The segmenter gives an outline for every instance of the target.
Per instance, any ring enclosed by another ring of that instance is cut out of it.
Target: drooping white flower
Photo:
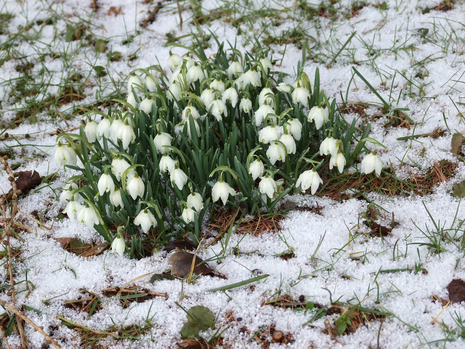
[[[172,82],[174,83],[171,83],[169,88],[167,92],[167,97],[170,101],[171,100],[174,98],[175,100],[179,100],[181,96],[182,90],[180,83],[176,81]]]
[[[139,76],[133,74],[129,76],[127,88],[128,91],[129,92],[127,93],[132,95],[132,89],[133,87],[136,92],[143,86],[143,83]]]
[[[191,106],[186,106],[188,107],[185,107],[181,114],[181,118],[183,121],[187,121],[189,119],[189,115],[191,115],[194,120],[195,120],[200,117],[200,115],[198,111],[195,107]]]
[[[240,110],[245,113],[249,113],[252,109],[252,104],[251,100],[247,98],[243,98],[240,103],[239,106]],[[262,121],[263,123],[263,120]]]
[[[248,171],[254,181],[263,174],[265,169],[263,163],[260,159],[256,159],[249,165],[249,169]]]
[[[274,109],[270,106],[266,104],[263,104],[255,111],[254,116],[255,124],[258,128],[262,124],[264,120],[267,116],[269,114],[273,114],[275,113]]]
[[[319,130],[325,122],[329,121],[329,114],[327,110],[327,109],[317,106],[313,106],[308,115],[308,121],[310,122],[314,121],[315,123],[316,129]]]
[[[145,190],[145,186],[143,181],[136,172],[128,181],[127,184],[127,191],[134,201],[138,196],[142,197],[144,194]]]
[[[294,139],[292,135],[290,134],[282,134],[279,139],[285,146],[287,151],[287,154],[295,154],[296,152],[296,144]]]
[[[237,76],[243,73],[244,71],[243,67],[242,66],[238,61],[233,61],[227,69],[228,78],[231,79],[235,76]]]
[[[183,62],[183,58],[177,54],[171,54],[168,60],[168,64],[171,71],[173,71],[177,68],[181,66]]]
[[[136,136],[134,132],[134,130],[132,126],[128,124],[124,124],[119,130],[118,138],[122,141],[123,148],[126,150],[128,149],[130,143],[132,143],[136,140]]]
[[[210,84],[210,89],[220,91],[222,93],[224,92],[225,88],[224,82],[217,78],[218,79],[213,80]]]
[[[85,133],[88,141],[91,143],[95,142],[97,138],[97,130],[98,124],[94,121],[90,121],[86,124],[85,129]]]
[[[302,123],[297,119],[295,119],[291,118],[291,119],[287,121],[286,125],[288,126],[288,129],[291,133],[296,141],[298,141],[301,139]]]
[[[312,169],[313,170],[308,170],[303,172],[299,177],[296,184],[297,188],[299,186],[301,187],[301,191],[304,192],[309,188],[311,187],[311,194],[314,195],[317,190],[319,186],[319,185],[323,183],[323,181],[320,177],[317,172]]]
[[[183,170],[179,168],[175,168],[171,173],[170,176],[170,180],[172,184],[177,186],[179,190],[182,190],[184,186],[187,182],[188,181],[188,177],[187,176]]]
[[[166,154],[162,156],[159,162],[159,167],[161,172],[166,172],[171,173],[175,168],[175,160],[174,160],[168,155]]]
[[[125,250],[126,246],[124,238],[118,236],[118,237],[114,239],[111,245],[111,248],[112,252],[115,252],[122,256]]]
[[[79,189],[78,188],[77,184],[73,183],[72,183],[65,185],[61,194],[60,195],[59,201],[60,203],[64,203],[72,200],[76,201],[79,200],[79,194],[77,193],[73,195],[73,191],[77,189]]]
[[[260,106],[266,103],[272,107],[274,106],[274,101],[273,97],[274,95],[273,91],[269,88],[263,88],[260,93],[259,96],[259,104]]]
[[[274,194],[277,190],[277,185],[273,178],[269,177],[270,176],[266,176],[261,179],[261,180],[259,184],[259,189],[261,194],[265,194],[271,199],[273,198]]]
[[[195,192],[188,195],[187,200],[187,206],[198,212],[204,207],[203,203],[203,199],[201,195],[199,193]]]
[[[152,98],[145,98],[139,105],[139,110],[145,111],[144,112],[149,116],[152,110],[152,106],[156,104]]]
[[[133,92],[129,92],[126,100],[132,107],[136,108],[138,104]]]
[[[192,67],[188,68],[186,75],[189,84],[193,82],[199,81],[200,82],[205,78],[205,74],[201,66],[196,62]]]
[[[66,213],[71,221],[73,221],[76,219],[77,213],[84,207],[77,201],[70,200],[63,211],[63,213]]]
[[[336,156],[338,152],[337,140],[332,137],[326,137],[322,142],[320,145],[319,151],[320,155],[326,155],[331,154],[332,156]]]
[[[237,195],[234,189],[230,187],[229,183],[223,182],[221,179],[217,182],[216,182],[212,189],[212,196],[213,202],[219,201],[220,197],[224,205],[226,205],[229,195],[233,196]]]
[[[134,224],[139,225],[146,234],[152,226],[155,227],[157,226],[157,222],[153,214],[147,208],[145,209],[140,211],[138,215],[136,216],[134,220]]]
[[[145,79],[145,84],[147,88],[147,90],[151,92],[156,91],[158,83],[158,81],[153,76],[147,75]]]
[[[230,104],[231,104],[234,109],[238,101],[238,94],[235,88],[233,87],[231,87],[224,91],[222,98],[222,99],[225,104],[228,100]]]
[[[280,161],[284,161],[286,157],[286,150],[285,146],[281,143],[276,141],[273,141],[266,152],[266,154],[272,165],[274,165],[278,160]]]
[[[54,159],[56,163],[59,167],[62,167],[66,165],[76,165],[77,161],[76,151],[71,147],[72,146],[59,144],[56,150],[54,155]]]
[[[255,87],[261,86],[261,84],[260,73],[252,69],[250,69],[242,75],[240,76],[245,88],[249,84]]]
[[[208,110],[211,104],[215,99],[215,94],[213,90],[211,89],[206,89],[201,93],[200,98],[200,99],[204,104],[207,110]]]
[[[188,207],[187,207],[183,209],[182,214],[182,219],[183,219],[185,223],[189,223],[194,221],[195,219],[195,212],[192,208]]]
[[[361,163],[361,173],[366,174],[368,174],[374,171],[375,171],[378,176],[379,176],[382,170],[383,164],[376,152],[372,152],[374,153],[367,154],[363,159]]]
[[[222,100],[218,100],[218,99],[212,102],[209,108],[211,113],[215,118],[217,121],[221,121],[222,119],[222,115],[227,116],[227,109],[225,104]]]
[[[310,97],[310,93],[306,88],[302,87],[297,87],[292,93],[292,99],[295,104],[299,103],[304,106],[307,107],[308,107],[308,101]]]
[[[330,171],[336,165],[340,173],[342,173],[345,165],[346,165],[346,160],[344,156],[341,152],[338,152],[336,156],[331,156],[331,158],[329,163],[329,167]]]
[[[279,83],[276,88],[277,88],[278,91],[286,93],[290,93],[292,90],[292,86],[286,83]]]
[[[114,191],[115,187],[114,183],[112,179],[111,175],[107,174],[103,173],[105,174],[102,174],[98,182],[98,184],[99,194],[102,195],[106,192],[110,192],[111,193]]]
[[[263,67],[265,75],[266,74],[272,69],[272,64],[269,58],[267,57],[260,59],[261,66]]]
[[[154,138],[154,141],[155,147],[158,153],[163,154],[168,150],[165,146],[171,146],[172,136],[169,134],[165,132],[160,132],[162,133],[158,133]]]
[[[94,208],[89,206],[85,206],[80,209],[77,213],[77,220],[81,223],[85,224],[91,229],[96,225],[100,224],[97,214]]]
[[[105,117],[99,123],[97,127],[97,138],[100,140],[104,135],[107,140],[110,136],[110,132],[111,122],[109,118]]]
[[[110,131],[109,131],[111,139],[116,145],[118,141],[118,137],[120,133],[120,129],[124,126],[124,124],[121,119],[115,118],[112,122],[110,127]]]
[[[281,135],[280,129],[278,127],[272,126],[266,126],[258,132],[259,141],[262,143],[267,144],[271,142],[279,139]]]
[[[126,160],[115,158],[117,159],[113,159],[111,165],[111,169],[117,180],[121,180],[121,178],[123,174],[126,170],[128,168],[131,166]]]
[[[115,189],[109,196],[110,202],[115,208],[118,207],[123,207],[123,203],[121,195],[121,191],[119,189]]]

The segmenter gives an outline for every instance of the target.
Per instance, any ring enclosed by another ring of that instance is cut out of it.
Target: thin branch
[[[72,127],[65,130],[58,130],[51,132],[43,134],[36,134],[32,135],[28,134],[16,136],[11,136],[7,134],[6,136],[0,136],[0,142],[1,140],[18,139],[24,139],[42,136],[45,135],[50,135],[52,136],[68,132],[73,131],[80,128],[80,126],[75,126],[77,127]]]

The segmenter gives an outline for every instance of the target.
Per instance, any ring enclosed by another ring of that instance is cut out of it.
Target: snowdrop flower
[[[320,150],[319,148],[320,155],[326,155],[330,154],[334,157],[337,156],[338,150],[337,140],[332,137],[326,137],[320,145]]]
[[[195,107],[191,106],[186,106],[188,107],[185,107],[181,114],[181,119],[184,121],[188,121],[189,119],[189,115],[191,115],[194,120],[195,120],[200,117],[200,115],[198,111]]]
[[[183,219],[185,223],[189,223],[194,221],[195,219],[195,212],[192,208],[188,207],[187,207],[183,209],[182,215],[182,219]]]
[[[79,194],[77,193],[73,195],[73,191],[79,188],[78,187],[75,183],[71,183],[66,185],[65,185],[61,194],[60,193],[59,203],[63,203],[74,200],[75,201],[79,200]]]
[[[100,224],[97,214],[94,208],[89,206],[85,206],[87,207],[82,207],[77,213],[77,217],[78,221],[82,223],[87,225],[87,227],[91,229],[96,225]]]
[[[156,90],[157,88],[158,83],[156,79],[153,77],[149,75],[147,75],[145,79],[145,84],[147,88],[148,91],[152,92]]]
[[[265,194],[271,199],[273,198],[274,194],[277,190],[277,185],[273,178],[269,177],[270,176],[266,176],[261,179],[261,180],[259,184],[259,189],[261,194]]]
[[[203,203],[203,199],[201,195],[199,193],[195,192],[188,195],[187,200],[187,206],[198,212],[204,207]]]
[[[126,150],[128,149],[130,143],[132,143],[136,140],[136,136],[134,132],[134,130],[132,126],[128,124],[124,124],[119,130],[118,138],[122,141],[123,148]]]
[[[175,160],[174,160],[168,155],[166,154],[162,156],[159,162],[160,173],[161,172],[165,172],[171,173],[175,168]]]
[[[292,97],[293,103],[297,104],[298,103],[306,107],[308,107],[308,100],[310,97],[310,93],[306,88],[302,87],[297,87],[292,93]]]
[[[127,184],[127,191],[133,199],[134,201],[138,196],[142,197],[145,191],[145,186],[143,181],[136,172],[129,180]]]
[[[123,237],[118,235],[118,237],[114,239],[111,245],[111,248],[112,252],[115,252],[122,256],[125,250],[126,246],[125,241]]]
[[[177,54],[170,54],[168,61],[169,68],[173,71],[177,68],[181,66],[183,62],[183,58]]]
[[[145,111],[144,112],[149,116],[152,110],[152,106],[156,104],[152,98],[145,98],[139,105],[139,110]]]
[[[110,129],[111,123],[110,119],[105,117],[99,123],[97,127],[97,137],[99,140],[103,137],[101,136],[105,136],[105,138],[109,138],[110,136]]]
[[[210,83],[210,89],[220,91],[222,93],[223,93],[225,89],[224,82],[218,78],[214,80]]]
[[[280,136],[279,141],[283,143],[285,145],[287,152],[287,154],[295,154],[296,152],[296,144],[294,139],[292,135],[285,133]]]
[[[281,143],[276,141],[273,141],[266,152],[266,154],[272,165],[274,165],[278,160],[281,161],[285,160],[286,154],[286,150],[285,146]]]
[[[274,95],[273,91],[269,88],[263,88],[260,93],[259,96],[259,104],[260,106],[266,103],[272,107],[274,106],[274,101],[273,97]]]
[[[254,114],[255,124],[258,128],[261,124],[262,126],[263,121],[267,116],[269,113],[274,114],[275,112],[273,108],[266,104],[263,104],[256,110]]]
[[[118,141],[118,135],[120,134],[120,130],[124,125],[124,123],[119,119],[114,119],[111,124],[109,132],[110,134],[111,140],[115,143],[119,142]]]
[[[231,87],[224,91],[222,98],[222,100],[225,104],[228,100],[234,109],[238,101],[238,94],[235,88],[233,87]]]
[[[262,143],[267,144],[280,138],[281,133],[278,127],[272,126],[266,126],[258,132],[259,140]]]
[[[86,124],[85,129],[85,133],[88,141],[91,143],[95,142],[97,138],[97,130],[98,124],[94,121],[90,121]]]
[[[109,196],[110,202],[115,208],[119,207],[123,207],[123,204],[120,190],[119,189],[115,189]]]
[[[319,185],[323,183],[323,181],[315,170],[311,169],[313,170],[308,170],[302,173],[299,177],[296,184],[297,188],[299,186],[301,187],[301,191],[304,192],[309,188],[311,187],[311,194],[314,195],[317,190],[319,186]]]
[[[220,198],[225,206],[229,196],[229,195],[234,196],[236,195],[235,189],[231,188],[229,184],[225,182],[220,178],[221,179],[217,182],[216,182],[212,189],[212,198],[214,202],[218,201]]]
[[[182,91],[182,89],[180,83],[176,81],[174,81],[174,82],[170,84],[170,86],[168,90],[167,97],[170,101],[171,100],[174,98],[176,100],[180,99]]]
[[[214,100],[211,104],[209,108],[211,113],[216,119],[217,121],[221,121],[222,119],[222,113],[224,116],[228,116],[227,111],[225,103],[221,100]]]
[[[276,88],[277,88],[278,91],[286,93],[290,93],[292,89],[292,86],[286,83],[279,83]]]
[[[256,71],[252,69],[251,69],[247,71],[247,72],[240,76],[245,88],[249,84],[255,87],[261,86],[260,74]]]
[[[265,169],[263,163],[260,159],[256,159],[256,160],[252,162],[249,166],[249,170],[248,171],[254,181],[263,174]]]
[[[157,222],[154,216],[148,209],[148,208],[143,209],[145,210],[141,210],[134,220],[134,224],[139,225],[146,234],[152,226],[155,227],[157,226]]]
[[[250,112],[252,108],[252,104],[251,100],[247,98],[242,98],[239,107],[241,111],[245,113],[249,113]]]
[[[165,146],[171,146],[172,136],[169,134],[164,132],[160,132],[162,133],[158,133],[154,138],[154,141],[155,147],[158,153],[163,154],[168,150]]]
[[[343,169],[346,164],[346,160],[344,156],[341,152],[338,152],[336,156],[331,156],[329,167],[330,171],[334,166],[337,166],[340,173],[344,172],[343,171]]]
[[[213,90],[211,89],[206,89],[201,93],[200,98],[200,99],[204,104],[207,110],[209,108],[211,104],[215,99],[215,94]]]
[[[183,58],[183,63],[185,63],[185,68],[189,70],[192,66],[194,66],[195,63],[193,59],[187,55],[186,54]]]
[[[272,64],[269,58],[267,57],[260,59],[260,62],[264,70],[265,75],[266,74],[271,70],[272,66]]]
[[[382,170],[383,164],[382,162],[376,153],[377,152],[374,152],[369,154],[364,157],[361,163],[361,173],[366,174],[368,174],[374,171],[375,171],[378,176],[379,176]]]
[[[71,221],[74,221],[76,218],[77,214],[83,207],[79,202],[75,201],[71,200],[73,201],[69,201],[64,210],[63,209],[63,213],[66,213]]]
[[[176,185],[180,191],[181,190],[182,190],[185,184],[187,183],[188,179],[188,178],[184,171],[179,168],[175,168],[171,173],[170,176],[170,180],[173,186]]]
[[[129,77],[128,81],[127,90],[128,90],[128,94],[132,95],[132,88],[133,88],[137,91],[138,87],[143,85],[142,81],[138,75],[133,74]]]
[[[128,168],[131,166],[126,160],[117,158],[112,160],[111,167],[112,172],[115,176],[118,181],[121,180],[123,174],[126,170]]]
[[[112,179],[111,175],[107,174],[103,173],[105,174],[102,174],[98,182],[99,195],[100,193],[101,197],[105,192],[109,192],[111,193],[114,191],[115,187],[114,183]]]
[[[77,159],[76,154],[74,149],[68,145],[65,146],[61,144],[58,144],[58,146],[56,150],[54,155],[54,159],[56,163],[59,167],[62,167],[66,165],[76,165],[77,161]]]
[[[196,62],[192,67],[188,68],[186,75],[187,81],[188,79],[189,84],[193,82],[199,81],[200,83],[205,77],[205,75],[203,71],[201,66]]]
[[[133,92],[129,92],[126,100],[129,104],[135,108],[137,107],[137,102]]]
[[[181,84],[183,81],[182,71],[182,67],[178,67],[173,71],[171,77],[170,75],[169,82],[170,84],[174,84],[175,82]]]
[[[243,73],[244,71],[243,67],[242,66],[238,61],[233,61],[227,69],[228,78],[231,79],[235,76],[237,76]]]
[[[300,121],[297,119],[292,119],[291,117],[291,119],[287,121],[288,130],[290,131],[296,141],[299,141],[301,138],[302,125]]]
[[[329,115],[328,111],[324,108],[323,107],[315,106],[310,111],[308,115],[308,120],[309,122],[314,121],[315,123],[316,129],[319,130],[325,122],[329,121]]]

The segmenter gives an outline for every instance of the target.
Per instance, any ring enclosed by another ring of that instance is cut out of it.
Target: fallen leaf
[[[463,143],[463,137],[461,133],[456,133],[452,136],[451,145],[451,152],[455,155],[456,155],[460,154],[462,145]]]
[[[34,170],[35,171],[22,171],[18,173],[18,177],[15,181],[16,183],[17,189],[21,190],[22,192],[23,193],[36,187],[41,183],[42,179],[39,174],[39,173]]]
[[[447,289],[449,293],[449,300],[452,302],[461,302],[465,300],[465,283],[463,280],[459,279],[455,279],[451,281],[447,287]]]
[[[190,274],[193,259],[195,255],[194,254],[182,251],[178,251],[171,255],[167,263],[172,266],[171,270],[171,274],[177,277],[182,278]],[[212,274],[212,270],[208,266],[202,259],[196,256],[195,263],[196,264],[193,270],[193,273],[200,275]]]

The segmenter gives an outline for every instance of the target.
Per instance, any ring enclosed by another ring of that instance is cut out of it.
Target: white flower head
[[[263,162],[259,159],[255,159],[249,166],[249,170],[248,171],[254,181],[263,174],[265,169],[264,166]]]
[[[269,114],[275,114],[275,110],[270,106],[266,104],[263,104],[255,111],[254,116],[255,124],[258,128],[262,124],[264,120],[267,116]]]
[[[274,95],[273,91],[269,88],[266,88],[266,87],[262,89],[259,95],[259,104],[260,106],[264,104],[270,105],[272,108],[274,105],[274,101],[273,97]]]
[[[304,106],[307,107],[309,102],[308,101],[310,97],[310,93],[306,88],[302,87],[297,87],[292,93],[292,99],[295,104],[299,103]]]
[[[272,64],[269,58],[267,57],[260,59],[261,67],[262,65],[265,74],[267,74],[272,68]]]
[[[214,79],[210,84],[210,89],[220,91],[222,93],[224,92],[225,88],[224,82],[217,78],[218,79]]]
[[[83,207],[78,201],[74,201],[72,200],[73,201],[69,201],[62,213],[66,213],[71,221],[72,221],[76,220],[77,214]]]
[[[168,149],[164,146],[171,146],[172,136],[169,134],[164,132],[160,132],[162,133],[158,133],[154,138],[154,141],[155,147],[158,153],[163,154],[165,154]]]
[[[85,224],[91,229],[96,225],[100,224],[100,222],[98,218],[98,216],[94,208],[89,206],[85,206],[80,209],[77,213],[77,220],[82,223]]]
[[[204,207],[203,200],[202,196],[198,193],[196,192],[188,195],[187,200],[187,206],[198,212]]]
[[[189,119],[189,115],[191,115],[194,120],[198,119],[200,116],[199,112],[198,111],[195,107],[191,106],[186,106],[188,107],[185,107],[181,114],[181,117],[182,121],[186,121]]]
[[[106,192],[110,192],[111,193],[114,191],[115,187],[114,183],[112,179],[111,175],[107,174],[103,173],[105,174],[102,174],[98,182],[98,184],[99,194],[102,195]]]
[[[299,177],[296,183],[296,187],[300,186],[303,193],[304,192],[309,188],[311,187],[311,194],[314,195],[317,190],[319,186],[319,185],[323,183],[323,181],[315,170],[311,169],[313,170],[308,170],[303,172]]]
[[[152,98],[145,98],[139,105],[139,110],[145,111],[144,112],[149,116],[152,110],[152,106],[156,104]]]
[[[114,207],[123,207],[123,203],[121,195],[121,191],[119,189],[115,189],[109,196],[110,202]]]
[[[118,137],[122,142],[123,147],[126,151],[128,148],[130,143],[132,143],[136,140],[136,136],[134,130],[132,126],[128,124],[122,124],[124,125],[120,127]]]
[[[151,92],[156,91],[158,83],[158,81],[153,76],[149,75],[147,75],[145,79],[145,84],[147,88],[147,90]]]
[[[220,198],[225,206],[229,196],[229,195],[233,196],[237,195],[234,189],[230,187],[229,183],[223,182],[221,179],[217,182],[216,182],[212,189],[212,198],[214,202],[218,201]]]
[[[171,173],[170,176],[170,180],[172,184],[177,186],[179,190],[182,190],[184,186],[187,182],[188,181],[188,177],[187,176],[183,170],[179,168],[175,168]]]
[[[285,93],[290,93],[292,90],[292,86],[286,83],[279,83],[276,88],[277,88],[278,91]]]
[[[162,156],[159,162],[159,166],[160,172],[166,172],[171,173],[175,168],[175,160],[174,160],[168,155],[166,154]]]
[[[326,155],[331,154],[333,157],[338,155],[337,154],[339,149],[338,148],[338,140],[333,138],[334,137],[326,137],[322,142],[319,149],[320,155]]]
[[[231,87],[224,91],[222,98],[223,102],[226,103],[227,101],[231,104],[233,108],[235,108],[238,101],[238,94],[235,88],[233,87]]]
[[[266,176],[261,179],[259,186],[260,193],[265,194],[271,199],[273,198],[274,194],[277,190],[277,185],[273,178],[269,177],[270,176]]]
[[[376,172],[377,176],[379,176],[382,170],[383,164],[376,152],[372,152],[374,153],[367,154],[363,159],[361,163],[361,173],[366,174],[368,174],[374,171]]]
[[[168,60],[168,64],[171,71],[173,71],[177,68],[181,66],[183,62],[183,58],[177,54],[171,54]]]
[[[296,152],[296,144],[294,138],[291,134],[282,134],[279,139],[279,141],[283,143],[285,145],[287,152],[287,154],[295,154]]]
[[[274,165],[278,160],[280,161],[284,161],[286,157],[286,149],[284,145],[281,142],[273,141],[266,152],[266,154],[272,165]]]
[[[111,248],[112,252],[118,253],[121,257],[122,256],[125,250],[126,246],[124,238],[118,236],[118,237],[114,239],[111,245]]]
[[[200,98],[200,99],[204,104],[207,110],[208,110],[211,104],[215,99],[215,94],[213,90],[211,89],[206,89],[201,93]]]
[[[187,81],[188,79],[189,84],[193,82],[199,81],[200,82],[205,78],[205,74],[201,66],[197,63],[195,63],[192,67],[188,68],[186,75]]]
[[[181,98],[182,88],[179,82],[175,81],[172,83],[171,83],[167,92],[167,97],[170,101],[171,100],[174,98],[175,100],[179,100]]]
[[[142,197],[144,194],[145,190],[145,186],[143,181],[136,172],[128,181],[127,186],[127,191],[134,201],[138,196]]]
[[[308,115],[308,121],[310,122],[314,121],[315,123],[316,129],[319,130],[325,122],[329,121],[329,114],[327,110],[327,109],[317,106],[313,106]]]
[[[111,122],[109,118],[105,117],[99,123],[97,127],[97,138],[100,139],[104,136],[108,139],[110,136],[110,130]]]
[[[266,126],[258,132],[259,141],[262,143],[267,144],[271,142],[279,139],[281,135],[280,128],[273,126]]]
[[[227,111],[225,103],[221,100],[219,100],[217,99],[212,102],[209,108],[211,113],[215,118],[217,121],[221,121],[222,119],[222,115],[227,116]]]
[[[230,79],[243,73],[244,71],[243,67],[242,66],[238,61],[233,61],[227,69],[228,78]]]
[[[77,161],[76,151],[71,147],[72,146],[59,144],[56,150],[54,155],[54,159],[56,163],[59,167],[62,167],[66,165],[76,165]]]
[[[76,192],[73,196],[73,191],[77,189],[79,189],[78,188],[77,184],[73,183],[71,183],[64,186],[63,189],[62,193],[60,194],[59,203],[63,203],[74,200],[75,201],[79,200],[79,194],[77,193]]]
[[[157,222],[153,214],[147,208],[145,209],[140,211],[138,215],[136,216],[134,220],[134,224],[139,225],[146,234],[152,226],[155,227],[157,226]]]
[[[329,167],[330,171],[335,165],[338,169],[340,174],[341,172],[342,174],[345,164],[346,166],[346,160],[344,156],[341,152],[338,152],[336,156],[331,156]]]
[[[261,84],[260,73],[252,69],[250,69],[242,75],[241,74],[241,79],[245,87],[250,84],[252,86],[256,87],[261,86]]]
[[[90,121],[86,124],[85,129],[85,133],[88,141],[91,143],[95,142],[97,138],[97,130],[98,124],[94,121]]]
[[[128,80],[127,91],[128,89],[128,94],[132,95],[132,89],[133,87],[136,92],[143,86],[143,83],[139,76],[138,76],[134,74],[131,74]]]
[[[187,207],[183,209],[182,214],[182,219],[183,219],[185,223],[189,223],[194,221],[195,219],[195,212],[192,208],[188,207]]]
[[[290,131],[296,141],[298,141],[301,139],[302,123],[297,119],[291,119],[287,121],[288,130]]]
[[[117,143],[119,138],[117,137],[120,135],[120,131],[124,124],[122,120],[118,118],[116,118],[112,120],[112,121],[109,132],[111,139],[116,145]]]
[[[248,114],[252,109],[252,102],[251,100],[247,98],[242,98],[239,107],[241,111]],[[263,119],[262,120],[263,122]]]
[[[131,166],[126,160],[115,158],[117,159],[113,159],[111,165],[111,169],[117,180],[121,180],[123,174],[126,170],[128,168]]]

